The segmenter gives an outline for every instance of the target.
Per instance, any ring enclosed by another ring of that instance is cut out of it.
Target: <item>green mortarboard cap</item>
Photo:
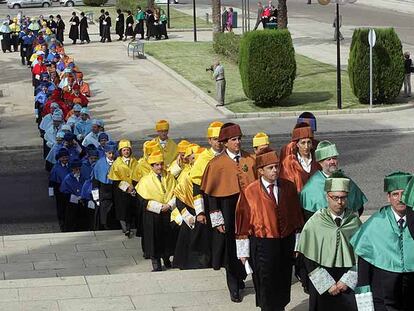
[[[397,190],[402,190],[406,189],[407,186],[412,177],[412,175],[408,173],[398,171],[390,174],[385,177],[384,182],[384,192],[388,193]]]
[[[334,172],[330,177],[326,179],[325,184],[325,189],[324,187],[325,192],[349,192],[349,188],[350,180],[345,176],[341,170],[337,170],[339,171]]]
[[[404,191],[401,201],[408,206],[412,208],[414,208],[414,178],[411,178],[411,179]]]
[[[315,158],[317,162],[324,160],[328,158],[335,157],[339,155],[338,151],[337,150],[336,145],[326,140],[319,142],[315,151]]]

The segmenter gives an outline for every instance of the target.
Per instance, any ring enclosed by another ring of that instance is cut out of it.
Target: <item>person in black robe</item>
[[[105,18],[103,22],[103,35],[101,41],[103,43],[105,43],[105,41],[112,42],[111,38],[110,31],[112,25],[108,10],[105,13]]]
[[[71,26],[70,27],[69,37],[73,42],[73,44],[76,44],[76,42],[79,38],[79,18],[80,17],[76,16],[76,12],[73,12],[70,21],[69,21]]]
[[[85,41],[90,44],[90,40],[88,32],[88,22],[84,12],[81,12],[80,29],[80,36],[81,44],[84,44],[84,40]]]
[[[59,42],[63,44],[64,40],[64,35],[65,25],[60,15],[57,15],[57,23],[56,34],[56,38]]]
[[[149,38],[155,36],[156,31],[155,30],[155,26],[154,24],[155,20],[153,12],[149,9],[145,12],[146,22],[146,30],[147,28],[146,35],[146,40],[147,40],[151,39]]]
[[[140,6],[139,5],[137,9],[138,11],[135,17],[136,21],[136,25],[134,31],[134,36],[138,34],[140,34],[140,39],[144,39],[144,21],[145,21],[147,17],[146,13],[142,12],[142,10]],[[148,28],[147,29],[147,34],[148,32]],[[148,24],[146,25],[148,26]]]
[[[105,19],[105,10],[103,9],[100,10],[101,15],[99,17],[99,35],[101,38],[102,40],[103,35],[103,31],[104,27],[103,22]]]
[[[54,21],[54,17],[55,16],[51,15],[50,14],[49,19],[47,22],[47,26],[52,32],[52,33],[56,35],[57,29],[57,24],[55,20]]]
[[[124,34],[125,20],[124,15],[119,8],[117,11],[118,16],[116,19],[116,23],[115,27],[116,33],[119,37],[118,41],[121,41],[123,38]]]
[[[127,16],[125,24],[126,24],[125,32],[125,36],[124,41],[126,41],[128,36],[134,37],[134,31],[133,29],[134,19],[130,10],[127,11],[128,16]]]

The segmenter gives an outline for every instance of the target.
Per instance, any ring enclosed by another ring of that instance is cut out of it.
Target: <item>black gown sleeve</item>
[[[364,286],[371,284],[372,274],[372,265],[366,261],[361,257],[358,257],[358,280],[357,287]]]

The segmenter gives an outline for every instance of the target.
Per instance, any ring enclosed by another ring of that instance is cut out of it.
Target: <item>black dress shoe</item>
[[[164,265],[166,269],[170,269],[172,268],[172,264],[170,260],[170,259],[167,258],[167,259],[162,260],[164,261]]]
[[[152,263],[153,270],[151,271],[153,272],[157,272],[162,271],[161,260],[159,259],[151,259]]]
[[[231,292],[230,295],[231,301],[236,303],[240,303],[242,301],[240,295],[238,291],[233,291],[235,292]]]

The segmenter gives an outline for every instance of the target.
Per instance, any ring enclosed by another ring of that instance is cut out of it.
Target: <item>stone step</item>
[[[239,304],[232,303],[229,298],[225,278],[224,271],[216,271],[209,269],[196,270],[134,273],[111,275],[77,276],[34,279],[6,280],[0,281],[0,310],[58,310],[62,311],[95,310],[139,310],[172,311],[197,310],[201,311],[226,310],[258,310],[255,306],[254,292],[251,279],[246,282],[246,288],[243,292],[243,302]],[[303,311],[307,309],[307,297],[303,292],[299,283],[295,283],[292,288],[292,301],[285,310],[292,310]]]

